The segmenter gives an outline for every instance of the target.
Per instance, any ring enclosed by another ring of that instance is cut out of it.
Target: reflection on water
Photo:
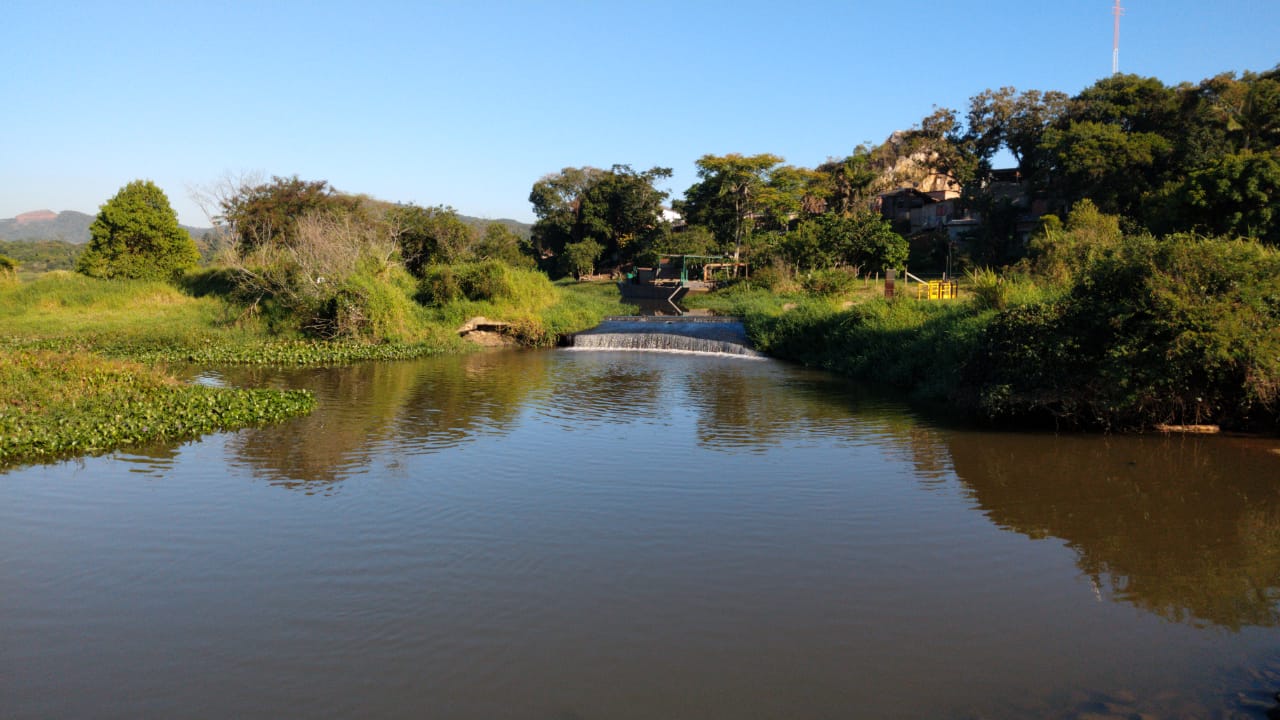
[[[1280,486],[1275,443],[1214,438],[1110,438],[959,432],[931,425],[898,404],[832,376],[776,363],[658,354],[505,351],[322,370],[235,369],[202,374],[205,383],[310,388],[321,401],[315,414],[286,424],[66,463],[13,470],[0,477],[0,717],[152,716],[269,717],[622,718],[864,717],[889,718],[1261,717],[1280,674]]]
[[[745,362],[699,363],[628,355],[492,352],[437,358],[427,362],[377,363],[321,370],[237,369],[203,381],[310,388],[322,401],[317,412],[294,422],[287,433],[271,428],[242,431],[228,443],[235,460],[274,484],[310,492],[332,491],[336,482],[366,471],[375,458],[440,452],[485,435],[503,436],[525,412],[567,432],[611,425],[670,426],[672,413],[692,415],[697,443],[710,450],[762,453],[781,444],[871,444],[911,465],[919,483],[945,483],[953,471],[992,523],[1037,539],[1055,537],[1067,542],[1101,595],[1141,607],[1169,620],[1231,627],[1276,625],[1280,617],[1280,461],[1272,444],[1197,437],[1106,437],[936,431],[839,378],[820,373],[790,372],[780,376],[776,364]],[[158,447],[121,456],[136,472],[161,473],[171,468],[174,449]],[[643,459],[644,441],[634,449]]]
[[[1079,565],[1109,597],[1128,602],[1170,620],[1212,624],[1234,629],[1247,625],[1275,626],[1280,614],[1280,463],[1266,445],[1255,447],[1231,439],[1187,437],[1113,438],[955,433],[949,442],[956,473],[985,513],[995,524],[1036,538],[1055,537],[1066,541],[1077,554]]]
[[[347,367],[312,370],[231,369],[224,373],[224,381],[239,385],[304,387],[316,393],[320,407],[311,415],[292,421],[284,433],[277,428],[250,429],[237,435],[231,445],[237,461],[253,468],[256,474],[285,487],[317,491],[362,471],[380,454],[432,452],[450,448],[478,434],[502,433],[520,411],[524,397],[546,382],[546,354],[506,352],[439,357],[428,362],[366,363]]]

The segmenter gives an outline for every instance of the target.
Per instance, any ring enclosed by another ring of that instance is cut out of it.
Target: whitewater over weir
[[[766,357],[753,347],[739,318],[702,316],[677,318],[658,316],[611,316],[595,328],[577,334],[571,338],[570,349],[588,350],[649,351],[724,355],[758,359]]]

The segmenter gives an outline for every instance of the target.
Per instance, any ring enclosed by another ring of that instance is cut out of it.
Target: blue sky
[[[247,172],[327,180],[337,188],[393,201],[451,205],[466,214],[532,220],[527,194],[538,177],[568,166],[668,166],[676,173],[666,187],[678,195],[695,180],[694,163],[702,154],[771,152],[808,167],[914,124],[936,105],[963,109],[969,97],[989,87],[1056,89],[1074,94],[1110,72],[1112,28],[1109,0],[940,0],[931,3],[839,2],[479,2],[76,2],[9,0],[0,9],[0,219],[35,209],[94,211],[126,182],[148,177],[166,190],[183,223],[208,225],[187,189]],[[1222,71],[1267,70],[1280,62],[1280,3],[1275,0],[1126,0],[1121,42],[1121,71],[1192,83]]]

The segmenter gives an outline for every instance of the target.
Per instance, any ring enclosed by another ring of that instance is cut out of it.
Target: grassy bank
[[[1031,265],[998,277],[990,273],[976,277],[965,300],[930,302],[907,297],[862,299],[850,305],[846,297],[780,296],[767,291],[739,289],[702,303],[741,317],[759,348],[773,355],[899,389],[914,400],[944,406],[980,421],[1072,429],[1141,430],[1160,424],[1217,424],[1227,429],[1274,430],[1280,423],[1280,253],[1253,242],[1180,236],[1159,240],[1148,237],[1121,238],[1088,247],[1088,257],[1072,258],[1070,274],[1056,281]]]
[[[454,274],[483,276],[488,282],[427,298],[419,282],[403,282],[368,288],[365,308],[384,315],[374,320],[381,333],[326,339],[309,334],[303,325],[240,301],[233,293],[217,291],[217,271],[205,271],[177,285],[157,281],[96,279],[68,272],[50,272],[31,282],[0,282],[0,429],[0,465],[98,452],[142,442],[183,439],[214,431],[272,422],[310,411],[315,400],[304,393],[195,387],[179,384],[164,369],[168,363],[290,365],[333,365],[368,360],[395,360],[473,349],[457,332],[458,325],[478,315],[510,324],[515,342],[531,346],[552,346],[559,335],[591,327],[604,315],[625,311],[613,292],[572,284],[553,285],[540,272],[490,266],[453,268]]]
[[[456,293],[423,304],[413,298],[420,292],[416,283],[400,289],[394,333],[325,339],[311,336],[302,328],[252,310],[228,295],[207,290],[208,281],[197,276],[183,288],[157,281],[96,279],[65,272],[49,273],[32,282],[0,284],[0,346],[10,350],[44,350],[94,353],[107,357],[148,362],[191,362],[201,364],[325,365],[368,360],[402,359],[471,349],[457,334],[457,328],[471,317],[482,316],[512,324],[518,342],[533,346],[553,346],[558,336],[591,327],[604,315],[626,311],[617,301],[615,290],[608,294],[586,285],[553,284],[535,270],[500,270],[486,292]]]

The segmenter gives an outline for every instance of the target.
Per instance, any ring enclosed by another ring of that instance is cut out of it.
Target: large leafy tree
[[[1043,92],[1036,90],[1019,92],[1013,87],[1003,87],[998,90],[986,90],[971,98],[965,136],[978,157],[983,170],[989,170],[993,156],[1002,148],[1008,150],[1014,157],[1024,174],[1030,175],[1036,163],[1041,137],[1046,128],[1057,122],[1066,112],[1069,99],[1065,93],[1054,91]]]
[[[1267,153],[1246,152],[1224,156],[1215,164],[1188,177],[1179,196],[1180,204],[1187,216],[1187,225],[1199,230],[1217,234],[1229,234],[1256,238],[1274,245],[1280,245],[1280,150]]]
[[[513,266],[531,268],[535,265],[533,250],[528,240],[501,223],[492,222],[488,224],[473,248],[473,255],[480,260],[497,260]]]
[[[298,220],[309,215],[327,214],[338,215],[357,212],[360,207],[362,198],[340,193],[330,186],[327,181],[305,181],[295,175],[290,177],[274,176],[270,182],[240,187],[237,192],[221,201],[222,214],[217,220],[228,227],[239,249],[243,252],[265,245],[293,245],[297,239]]]
[[[581,196],[577,221],[579,235],[583,239],[592,238],[601,242],[604,257],[610,257],[618,261],[625,261],[636,254],[642,241],[648,240],[659,225],[662,205],[669,194],[654,187],[657,180],[671,177],[672,169],[657,167],[638,173],[627,165],[615,165],[605,173]]]
[[[1044,135],[1040,145],[1049,158],[1049,168],[1055,193],[1071,203],[1089,197],[1105,212],[1135,216],[1145,195],[1161,185],[1161,173],[1172,150],[1172,144],[1158,133],[1127,131],[1122,125],[1092,121],[1072,121],[1064,128],[1049,128]]]
[[[593,167],[565,168],[559,172],[547,175],[535,182],[530,192],[529,199],[537,219],[532,230],[532,242],[539,257],[551,257],[562,253],[567,244],[581,238],[578,217],[582,196],[601,179],[606,171]]]
[[[849,215],[823,214],[802,221],[795,230],[782,237],[779,249],[783,259],[796,269],[809,270],[845,266],[878,271],[888,268],[902,267],[907,260],[909,249],[907,241],[891,229],[891,224],[876,213],[864,210]]]
[[[391,208],[386,215],[396,235],[401,249],[401,257],[407,269],[415,275],[421,275],[426,266],[438,263],[448,264],[469,259],[477,239],[476,234],[472,227],[463,222],[454,209],[447,206],[421,207],[411,204]]]
[[[709,227],[723,246],[732,247],[735,261],[739,259],[743,245],[749,238],[755,226],[756,217],[761,213],[760,199],[767,187],[772,171],[783,162],[783,158],[768,153],[749,156],[733,153],[723,156],[705,155],[696,162],[699,181],[686,190],[684,201],[676,206],[688,222]]]
[[[813,196],[822,200],[821,206],[825,211],[841,215],[847,215],[865,207],[872,195],[881,174],[874,164],[871,147],[860,145],[850,155],[840,159],[831,159],[815,168],[817,177],[813,187]]]
[[[636,171],[627,165],[615,165],[609,170],[588,167],[563,169],[558,173],[546,176],[534,184],[529,199],[538,218],[532,232],[533,245],[540,256],[548,258],[564,253],[568,245],[590,240],[601,246],[601,257],[623,263],[641,252],[661,234],[661,207],[668,194],[655,186],[658,181],[671,176],[670,168],[655,167],[645,171]]]
[[[135,180],[125,186],[102,206],[90,229],[91,240],[77,262],[77,269],[86,275],[104,278],[171,279],[196,266],[199,260],[197,247],[187,231],[181,228],[164,192],[150,180]]]

